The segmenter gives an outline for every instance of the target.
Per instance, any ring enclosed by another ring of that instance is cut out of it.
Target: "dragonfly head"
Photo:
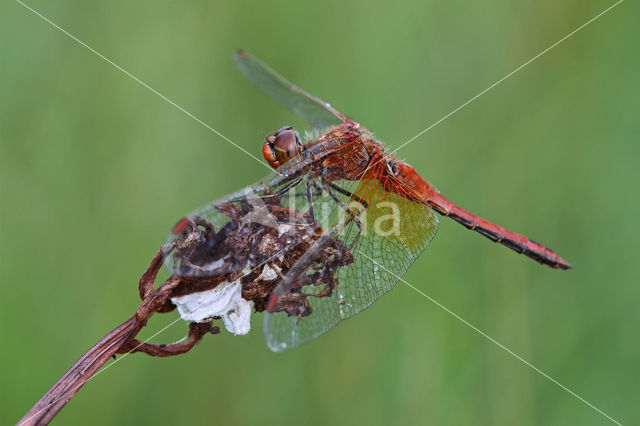
[[[263,146],[263,154],[268,163],[275,169],[276,169],[292,158],[301,154],[304,148],[296,131],[290,126],[286,126],[277,131],[274,135],[268,136],[264,145]]]

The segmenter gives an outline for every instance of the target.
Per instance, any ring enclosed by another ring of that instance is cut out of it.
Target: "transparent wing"
[[[306,166],[309,160],[291,160],[277,172],[272,173],[257,183],[228,196],[210,203],[194,211],[177,223],[165,244],[165,264],[172,273],[203,287],[214,287],[218,282],[240,279],[244,282],[254,277],[252,270],[258,271],[271,261],[272,256],[278,257],[280,249],[284,253],[290,241],[301,241],[307,232],[311,232],[310,219],[292,206],[284,205],[277,194],[280,189],[295,184],[296,169]],[[282,258],[291,262],[292,258]],[[271,245],[264,243],[271,240]],[[299,226],[291,226],[291,222]]]
[[[431,208],[385,190],[377,180],[370,179],[360,182],[335,181],[335,187],[344,191],[328,188],[346,205],[351,206],[352,211],[358,211],[359,226],[334,199],[327,191],[315,195],[313,204],[317,219],[323,224],[323,232],[332,238],[316,240],[274,290],[269,307],[289,310],[267,314],[264,324],[264,332],[268,348],[277,352],[296,347],[323,334],[343,320],[357,314],[394,287],[437,232],[438,220]],[[351,260],[336,259],[334,239],[342,242],[345,247],[350,247]],[[299,293],[306,294],[306,304],[299,302],[297,312],[286,304],[301,298]],[[327,274],[327,265],[334,268],[333,273]],[[310,283],[308,277],[322,277]],[[296,199],[305,198],[299,193],[294,193]],[[298,191],[307,186],[300,184]]]
[[[240,50],[233,55],[242,74],[270,96],[297,115],[305,119],[314,127],[330,127],[349,121],[348,117],[334,108],[329,104],[303,90],[287,80],[267,65],[244,51]]]
[[[323,334],[341,321],[358,313],[394,287],[436,233],[438,221],[432,210],[428,207],[385,190],[376,178],[358,182],[341,180],[326,183],[304,171],[310,160],[292,160],[256,184],[200,208],[178,223],[168,239],[166,264],[173,273],[184,278],[186,292],[208,290],[224,282],[241,282],[243,298],[253,301],[256,311],[268,310],[264,323],[266,343],[272,351],[282,351],[298,346]]]

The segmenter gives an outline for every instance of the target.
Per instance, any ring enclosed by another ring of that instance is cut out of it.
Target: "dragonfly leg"
[[[358,228],[358,232],[356,236],[349,246],[349,251],[353,248],[361,236],[363,228],[359,217],[352,210],[348,208],[340,198],[335,194],[334,189],[348,196],[353,196],[351,193],[335,185],[332,186],[331,182],[325,181],[323,180],[322,184],[324,189],[338,205],[346,211],[349,215],[350,219],[354,221]]]
[[[296,186],[301,182],[303,177],[299,176],[288,183],[283,187],[277,190],[273,195],[274,196],[279,196],[283,195]]]
[[[315,191],[314,196],[317,197],[321,196],[323,191],[321,187],[314,178],[312,185],[313,184]]]
[[[313,201],[312,186],[314,182],[313,180],[309,179],[308,179],[306,184],[307,188],[306,194],[307,198],[308,205],[310,218],[310,224],[313,224],[315,222],[315,218],[313,205]]]
[[[365,209],[368,208],[368,204],[365,200],[349,191],[331,182],[327,182],[328,185],[335,190],[347,196],[361,204],[362,204]]]
[[[315,222],[315,217],[313,205],[313,197],[321,195],[322,190],[313,179],[308,179],[306,185],[307,187],[306,194],[309,210],[310,219],[309,226]],[[304,176],[300,176],[287,184],[274,193],[274,196],[279,196],[283,195],[299,184],[302,180]],[[295,197],[302,196],[304,194],[294,194]],[[315,193],[311,191],[315,188]]]
[[[304,176],[299,176],[278,190],[273,194],[274,197],[278,197],[283,195],[299,184],[302,180]],[[310,220],[309,225],[311,225],[315,222],[315,218],[314,213],[312,201],[313,201],[310,184],[310,179],[307,182],[307,188],[306,195],[308,203],[309,208]],[[304,194],[294,194],[295,198]]]

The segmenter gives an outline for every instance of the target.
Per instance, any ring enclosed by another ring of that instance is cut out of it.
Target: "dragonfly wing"
[[[357,314],[393,288],[435,235],[438,223],[434,212],[428,207],[385,190],[376,178],[357,182],[341,180],[334,181],[328,189],[310,173],[304,173],[310,159],[294,159],[259,182],[229,196],[198,209],[177,225],[165,245],[169,250],[166,262],[172,273],[185,278],[185,291],[195,291],[190,285],[204,285],[206,291],[222,283],[241,283],[243,299],[253,301],[256,311],[269,310],[265,317],[264,328],[267,345],[274,351],[281,351],[296,347],[323,334],[343,320]],[[346,211],[345,205],[359,218],[360,228]],[[185,229],[198,238],[184,242]],[[315,223],[311,221],[310,206],[314,208]]]
[[[172,295],[172,299],[183,319],[196,322],[206,321],[221,316],[228,330],[237,334],[243,334],[249,331],[252,308],[258,311],[264,310],[271,292],[288,270],[306,251],[314,240],[318,238],[317,227],[299,205],[302,197],[293,197],[291,202],[281,196],[282,190],[294,187],[290,192],[296,193],[300,174],[311,160],[300,157],[287,162],[278,173],[272,173],[257,183],[221,199],[203,206],[178,222],[163,247],[166,265],[173,275],[180,278],[181,284]]]
[[[314,127],[328,127],[337,125],[350,120],[347,116],[337,110],[329,104],[303,90],[287,80],[263,62],[244,51],[238,50],[234,56],[236,63],[242,74],[275,100],[283,105],[299,116],[305,119]]]
[[[363,231],[352,221],[345,221],[344,209],[340,207],[332,210],[328,216],[316,213],[316,218],[323,224],[324,235],[330,235],[332,227],[339,230],[333,235],[348,248],[360,233],[359,239],[351,249],[352,261],[348,264],[336,266],[331,294],[318,297],[326,288],[327,282],[308,285],[301,290],[305,293],[317,295],[307,297],[311,312],[302,316],[284,312],[268,313],[263,324],[267,346],[276,353],[296,347],[321,335],[342,321],[362,311],[395,286],[418,256],[422,253],[437,231],[438,221],[433,211],[428,207],[384,190],[376,179],[359,182],[336,181],[336,186],[358,197],[361,202],[355,201],[353,197],[333,191],[347,206],[350,201],[354,209],[361,209],[359,216]],[[272,298],[285,297],[300,280],[324,272],[322,263],[314,252],[326,251],[326,241],[319,239],[288,273],[273,293]],[[321,212],[328,205],[337,206],[334,199],[326,193],[314,197],[314,211]],[[365,211],[361,207],[364,200],[368,206]],[[279,306],[272,299],[269,306]]]
[[[165,242],[165,265],[174,274],[194,281],[201,280],[214,283],[217,278],[238,272],[246,271],[243,275],[251,276],[246,270],[265,266],[260,260],[269,256],[269,251],[260,245],[259,237],[272,228],[276,230],[294,219],[300,221],[299,213],[295,208],[282,205],[280,198],[273,195],[281,188],[291,184],[311,160],[300,157],[293,159],[255,184],[246,187],[234,193],[200,207],[178,222]],[[308,230],[299,231],[291,231],[301,235]]]

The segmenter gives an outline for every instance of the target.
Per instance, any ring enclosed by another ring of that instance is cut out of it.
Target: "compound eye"
[[[271,140],[273,151],[277,160],[281,164],[283,164],[300,153],[302,149],[302,146],[298,137],[295,131],[292,127],[284,127],[275,134],[273,140]]]

